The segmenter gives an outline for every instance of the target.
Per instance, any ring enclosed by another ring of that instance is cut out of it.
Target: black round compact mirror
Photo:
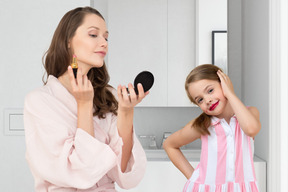
[[[146,92],[151,89],[151,88],[153,85],[154,81],[154,77],[152,73],[148,71],[144,71],[140,72],[135,78],[134,83],[134,89],[136,94],[138,95],[138,91],[137,84],[140,83],[142,84],[144,91],[145,92]],[[128,87],[127,89],[128,93],[129,93]]]

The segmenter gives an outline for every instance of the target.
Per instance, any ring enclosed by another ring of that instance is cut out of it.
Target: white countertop
[[[147,158],[148,161],[170,161],[169,157],[168,156],[165,151],[166,150],[160,149],[145,149],[145,151]],[[201,150],[197,149],[184,149],[182,150],[181,150],[185,157],[190,161],[194,161],[199,162],[200,160]],[[266,163],[265,161],[258,157],[259,156],[254,155],[254,162],[262,162]]]

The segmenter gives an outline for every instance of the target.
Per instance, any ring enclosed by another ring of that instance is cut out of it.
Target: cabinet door
[[[117,187],[117,191],[122,192],[128,191],[131,192],[152,192],[156,191],[163,192],[167,191],[168,192],[175,192],[182,191],[187,180],[179,170],[174,166],[172,162],[168,161],[148,161],[145,175],[143,179],[137,187],[129,190],[119,189],[121,188]],[[196,164],[194,165],[192,166],[196,166]]]
[[[178,192],[182,191],[187,180],[181,172],[175,167],[171,161],[148,161],[145,175],[143,179],[138,186],[134,188],[129,190],[125,190],[120,188],[116,185],[117,191],[122,192],[152,192],[157,191],[162,192]],[[261,192],[266,192],[266,163],[263,161],[255,161],[254,164],[255,168],[255,172],[258,183],[259,188]],[[199,161],[190,161],[190,163],[195,169],[199,163]]]
[[[187,0],[181,0],[181,2],[174,0],[168,0],[168,29],[168,61],[167,65],[168,69],[168,77],[167,81],[168,87],[167,93],[168,101],[168,106],[193,106],[187,96],[185,89],[185,81],[187,76],[192,69],[196,66],[195,61],[195,49],[196,45],[195,41],[196,33],[195,27],[196,15],[196,10],[195,1]]]
[[[126,85],[130,82],[133,84],[134,79],[139,72],[147,70],[153,73],[154,77],[154,84],[149,95],[139,106],[167,106],[167,4],[166,0],[139,0],[137,1],[131,0],[111,1],[108,1],[107,21],[109,32],[109,50],[107,64],[108,62],[108,68],[111,78],[110,84],[116,88],[119,84]]]
[[[195,20],[196,16],[195,7],[195,2],[190,0],[184,0],[180,2],[175,0],[125,0],[117,1],[107,0],[105,10],[109,33],[109,51],[107,60],[107,64],[111,79],[110,84],[115,87],[121,84],[133,83],[135,76],[140,72],[144,70],[152,71],[154,78],[154,84],[149,95],[139,106],[150,106],[154,107],[171,106],[192,106],[187,97],[184,86],[186,77],[190,71],[195,65]],[[94,6],[101,5],[99,2],[104,0],[95,1]]]

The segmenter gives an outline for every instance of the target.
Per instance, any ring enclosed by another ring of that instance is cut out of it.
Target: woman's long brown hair
[[[43,79],[44,84],[46,84],[48,76],[52,75],[57,78],[64,74],[72,61],[72,53],[68,46],[69,41],[73,38],[77,29],[84,21],[84,17],[88,14],[95,14],[100,17],[104,20],[103,16],[95,9],[90,7],[79,7],[68,12],[64,15],[57,27],[55,31],[49,48],[43,57],[44,65],[46,72],[46,80]],[[111,87],[108,83],[110,79],[105,63],[99,68],[93,68],[87,73],[88,78],[91,82],[94,89],[94,97],[93,101],[94,113],[93,115],[96,116],[96,115],[100,118],[105,118],[105,113],[111,112],[117,116],[118,103],[111,91]]]
[[[222,70],[220,68],[214,65],[210,64],[204,64],[198,66],[191,71],[187,77],[185,83],[185,88],[187,95],[191,102],[192,102],[197,105],[196,101],[192,98],[188,90],[189,84],[201,80],[205,79],[210,80],[214,80],[220,82],[220,78],[218,77],[217,72],[218,70]],[[210,135],[210,133],[208,129],[211,124],[211,116],[210,116],[203,112],[203,113],[196,118],[193,123],[192,126],[193,127],[203,135],[207,135],[206,134]]]

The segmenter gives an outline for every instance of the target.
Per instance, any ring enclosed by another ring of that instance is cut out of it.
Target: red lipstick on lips
[[[219,103],[219,101],[217,101],[217,102],[211,105],[209,109],[211,111],[212,111],[216,108]]]

